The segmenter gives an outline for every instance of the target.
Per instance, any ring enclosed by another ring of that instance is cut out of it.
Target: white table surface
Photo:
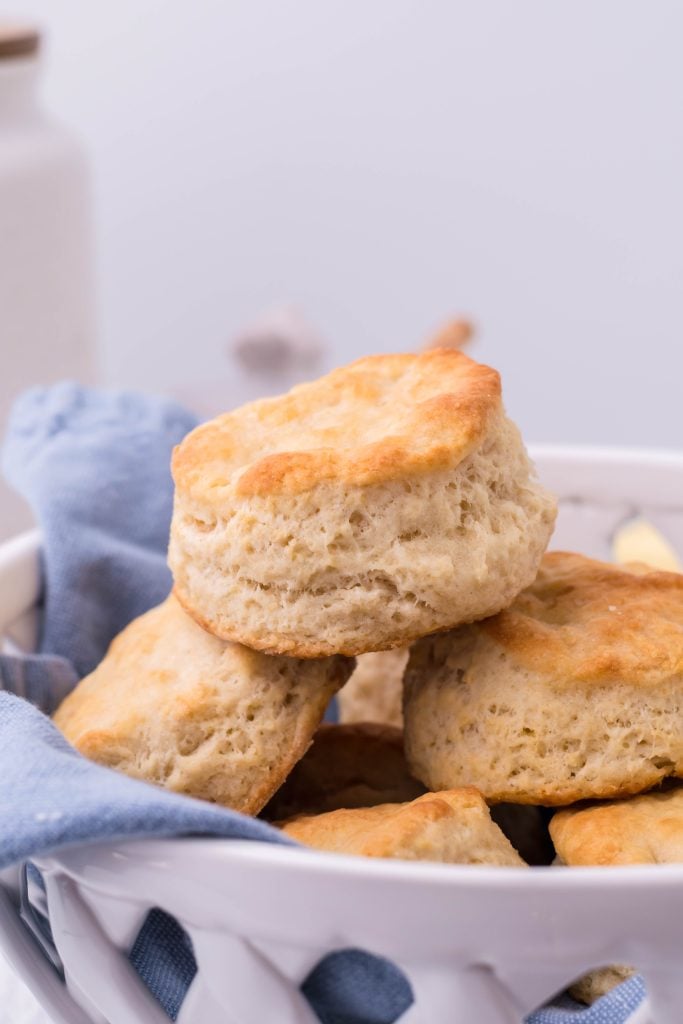
[[[41,1008],[24,984],[14,973],[0,952],[0,1007],[2,1011],[2,1022],[8,1024],[52,1024],[51,1020]]]

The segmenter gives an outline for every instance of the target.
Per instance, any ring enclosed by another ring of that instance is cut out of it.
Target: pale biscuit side
[[[351,655],[405,645],[420,636],[499,611],[533,579],[554,524],[556,502],[537,482],[515,425],[501,417],[487,440],[457,468],[365,488],[345,487],[328,482],[301,494],[239,498],[217,515],[177,491],[169,554],[178,599],[197,621],[221,638],[235,640],[265,652],[314,657],[336,653]]]
[[[247,813],[257,813],[307,749],[331,697],[350,675],[354,662],[340,657],[305,662],[284,658],[270,658],[235,644],[222,642],[204,631],[171,599],[136,620],[113,642],[105,659],[62,704],[53,719],[69,741],[88,758],[137,778]]]
[[[649,789],[668,776],[683,776],[683,737],[679,725],[683,704],[683,677],[663,679],[659,686],[622,683],[572,686],[519,666],[502,647],[490,642],[475,625],[436,637],[424,639],[414,646],[405,677],[405,737],[407,758],[412,771],[431,789],[475,784],[489,800],[557,806],[592,797],[603,798],[625,796]]]
[[[378,722],[401,728],[403,723],[402,706],[402,681],[409,654],[408,648],[397,648],[386,651],[368,653],[358,656],[355,671],[347,684],[343,687],[338,696],[339,716],[342,723]]]

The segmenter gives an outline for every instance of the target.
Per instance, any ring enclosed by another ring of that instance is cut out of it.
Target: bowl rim
[[[576,443],[528,442],[526,446],[532,458],[558,458],[563,462],[578,459],[592,463],[609,461],[623,465],[633,461],[639,461],[679,467],[683,464],[683,447],[670,447],[630,446],[601,444],[597,445]]]
[[[469,891],[484,889],[490,892],[508,890],[566,892],[628,888],[631,893],[640,888],[680,886],[683,881],[683,864],[654,864],[578,867],[556,865],[519,867],[484,865],[468,865],[357,856],[329,852],[292,844],[212,836],[176,836],[79,844],[33,858],[38,867],[57,864],[66,874],[84,878],[97,889],[115,894],[121,885],[116,880],[123,866],[149,865],[158,870],[169,870],[183,864],[191,865],[194,873],[200,861],[215,867],[249,864],[250,869],[269,871],[273,869],[299,876],[342,876],[366,881],[426,885],[438,888],[464,887]]]

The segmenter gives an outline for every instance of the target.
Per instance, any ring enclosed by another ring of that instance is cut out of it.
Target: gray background
[[[51,33],[44,90],[52,108],[77,129],[89,148],[94,172],[100,271],[101,357],[105,380],[174,391],[230,378],[226,344],[240,326],[285,301],[297,304],[327,339],[329,365],[369,351],[411,348],[452,312],[466,311],[478,321],[480,342],[473,353],[501,369],[509,408],[531,440],[681,445],[682,309],[681,296],[682,182],[683,6],[675,0],[572,0],[498,0],[200,0],[196,3],[117,0],[117,4],[85,4],[77,0],[19,0],[16,12],[38,18]]]

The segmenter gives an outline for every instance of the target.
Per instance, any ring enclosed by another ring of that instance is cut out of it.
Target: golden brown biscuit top
[[[625,800],[564,810],[554,815],[550,825],[551,836],[558,854],[564,863],[571,866],[631,865],[658,863],[683,863],[683,788],[653,793]]]
[[[418,859],[439,859],[441,843],[448,841],[442,832],[430,833],[430,825],[445,825],[464,829],[466,835],[471,833],[473,849],[480,836],[474,836],[473,828],[482,828],[495,834],[499,831],[491,822],[487,806],[479,791],[471,786],[435,793],[428,793],[408,803],[379,805],[366,808],[341,809],[317,815],[299,817],[281,824],[283,831],[298,842],[328,851],[382,858],[412,856]],[[511,860],[522,862],[510,847]]]
[[[438,349],[418,354],[382,355],[362,358],[313,382],[302,384],[279,397],[257,401],[220,416],[192,431],[174,451],[172,467],[176,487],[185,495],[217,508],[227,495],[249,496],[305,492],[326,479],[353,485],[369,485],[458,465],[481,441],[501,403],[500,377],[495,370],[477,363],[458,351]]]
[[[614,682],[653,684],[683,671],[683,575],[660,571],[630,570],[569,553],[554,552],[545,554],[537,580],[519,595],[508,609],[474,627],[493,639],[524,667],[553,677],[559,681]]]

